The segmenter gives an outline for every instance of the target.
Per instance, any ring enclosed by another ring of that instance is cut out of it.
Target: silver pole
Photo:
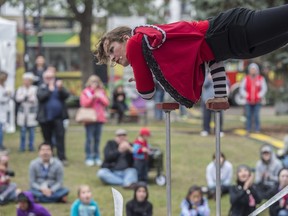
[[[221,112],[217,111],[215,113],[215,126],[216,144],[216,216],[221,216],[221,181],[220,164],[220,155],[221,151],[220,144],[220,113]]]
[[[167,198],[166,202],[167,206],[167,216],[171,216],[172,212],[171,211],[171,147],[171,143],[170,124],[170,111],[165,111],[166,119],[166,179],[166,194]]]

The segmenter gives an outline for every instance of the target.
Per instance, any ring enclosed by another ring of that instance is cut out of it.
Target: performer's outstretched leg
[[[266,44],[267,50],[271,50],[272,49],[267,42],[272,41],[280,36],[288,33],[288,4],[282,6],[256,11],[251,17],[247,23],[246,29],[248,44],[251,47],[256,47],[262,44]],[[288,36],[286,39],[286,44],[288,41]]]

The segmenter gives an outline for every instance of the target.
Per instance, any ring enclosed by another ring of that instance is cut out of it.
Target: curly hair
[[[106,49],[111,43],[116,41],[121,43],[124,42],[124,36],[126,35],[131,36],[132,29],[130,27],[124,26],[120,26],[108,32],[104,35],[102,37],[99,41],[96,46],[96,51],[95,49],[94,54],[98,61],[98,64],[105,64],[109,62],[109,57],[107,54],[107,49]]]

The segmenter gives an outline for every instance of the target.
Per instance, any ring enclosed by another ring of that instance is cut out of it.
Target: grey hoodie
[[[261,182],[262,183],[266,185],[271,185],[271,186],[278,182],[278,174],[280,170],[283,166],[280,160],[276,158],[275,154],[273,151],[272,147],[269,145],[263,145],[260,149],[260,157],[261,159],[256,163],[255,176],[255,183],[257,184]],[[266,163],[263,159],[262,152],[269,152],[271,153],[271,157],[269,161],[267,162]],[[262,177],[265,172],[268,174],[266,178],[264,178]]]

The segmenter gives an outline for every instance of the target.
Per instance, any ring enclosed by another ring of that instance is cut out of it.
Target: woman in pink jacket
[[[85,162],[87,166],[92,166],[95,164],[99,167],[102,163],[102,162],[99,156],[99,146],[101,138],[103,124],[106,122],[106,118],[105,111],[106,113],[106,108],[109,104],[109,101],[104,89],[103,84],[99,77],[95,75],[91,75],[86,83],[86,88],[82,91],[80,99],[80,106],[85,107],[93,108],[97,114],[97,121],[93,123],[85,124],[86,135],[85,148],[86,160]],[[93,144],[91,143],[93,139]]]

